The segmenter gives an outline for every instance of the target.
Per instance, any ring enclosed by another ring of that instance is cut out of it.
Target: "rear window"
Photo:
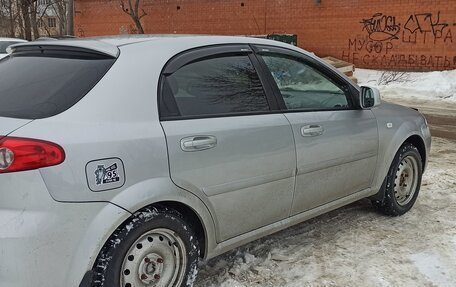
[[[44,56],[23,54],[6,58],[0,61],[0,117],[7,117],[29,119],[39,119],[53,116],[67,110],[85,96],[99,81],[114,63],[115,59],[102,57],[92,57],[72,55],[50,54]]]

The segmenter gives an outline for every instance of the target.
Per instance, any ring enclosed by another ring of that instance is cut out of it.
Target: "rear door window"
[[[172,74],[167,76],[164,89],[165,97],[173,97],[172,101],[165,99],[165,103],[173,102],[177,106],[178,112],[178,116],[187,117],[234,114],[262,112],[269,111],[269,106],[263,86],[255,69],[247,54],[239,56],[227,56],[205,59],[187,64]]]
[[[0,63],[0,117],[7,117],[29,119],[38,119],[53,116],[67,110],[85,96],[105,74],[113,64],[116,59],[104,57],[91,57],[76,54],[68,55],[63,53],[57,54],[47,54],[43,56],[35,54],[23,54],[3,59]]]

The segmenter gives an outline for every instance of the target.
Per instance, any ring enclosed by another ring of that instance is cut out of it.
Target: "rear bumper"
[[[122,219],[128,217],[129,213],[109,203],[61,203],[53,200],[47,190],[38,170],[18,173],[0,175],[0,287],[28,287],[32,286],[67,287],[79,286],[86,271],[90,269],[102,245]]]

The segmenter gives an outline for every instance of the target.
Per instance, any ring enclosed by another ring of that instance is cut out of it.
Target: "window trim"
[[[158,87],[158,109],[160,121],[166,121],[185,120],[211,118],[249,116],[282,113],[276,97],[269,82],[264,76],[264,72],[262,67],[249,44],[223,44],[219,45],[213,45],[195,48],[177,54],[166,63],[160,75]],[[189,64],[207,59],[224,57],[229,56],[235,56],[238,55],[248,57],[259,78],[263,88],[269,107],[269,111],[258,111],[216,114],[192,115],[188,116],[163,114],[165,109],[170,108],[171,113],[175,114],[179,112],[175,100],[172,101],[171,106],[164,107],[165,97],[170,97],[170,95],[166,95],[165,89],[166,81],[166,77],[174,73],[183,67]]]
[[[321,62],[306,55],[290,49],[275,46],[265,45],[251,45],[260,64],[265,75],[273,90],[279,104],[282,113],[320,112],[335,111],[340,111],[359,110],[360,108],[354,95],[358,90],[349,82],[338,74],[334,72],[331,68],[327,67]],[[262,56],[267,54],[280,56],[296,60],[314,69],[342,90],[344,91],[349,107],[345,108],[330,108],[308,109],[288,109],[278,86]]]

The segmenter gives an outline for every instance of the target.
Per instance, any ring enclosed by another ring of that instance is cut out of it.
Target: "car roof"
[[[16,44],[10,47],[12,52],[17,47],[37,46],[68,47],[75,48],[86,49],[114,57],[118,57],[120,53],[119,48],[123,46],[131,45],[148,42],[152,45],[162,48],[171,47],[173,51],[179,50],[179,46],[183,50],[199,47],[220,44],[259,44],[280,46],[290,48],[291,45],[276,41],[259,38],[253,38],[241,36],[221,36],[199,35],[179,35],[174,34],[170,35],[124,35],[84,38],[58,40],[40,40],[24,43]],[[306,52],[302,50],[300,52]]]

